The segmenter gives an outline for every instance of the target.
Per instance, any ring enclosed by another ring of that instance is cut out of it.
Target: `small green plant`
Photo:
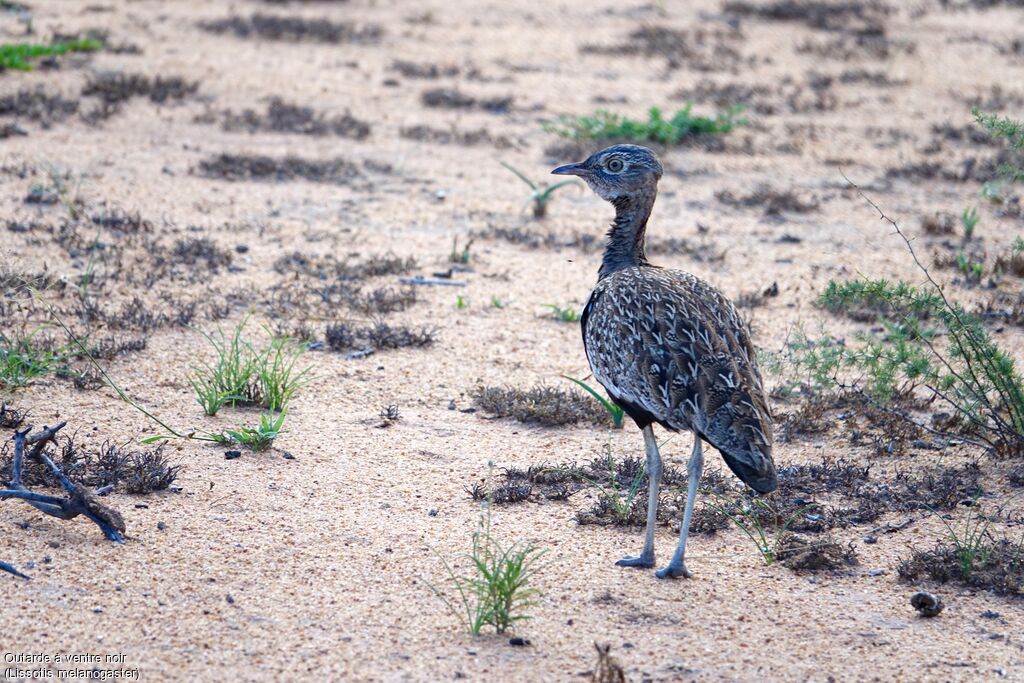
[[[980,216],[977,207],[970,207],[965,208],[961,216],[961,221],[964,231],[965,239],[972,239],[976,228],[980,220]]]
[[[456,296],[456,301],[455,306],[457,310],[462,310],[468,308],[468,300],[462,295],[460,294]]]
[[[310,381],[310,367],[296,370],[296,365],[306,348],[300,341],[287,337],[277,336],[265,329],[271,340],[263,351],[257,352],[251,343],[242,337],[248,321],[248,316],[238,323],[229,338],[219,328],[215,334],[201,332],[214,349],[216,360],[212,363],[203,362],[193,366],[189,381],[196,394],[197,401],[208,415],[213,416],[225,405],[257,404],[276,412],[285,409],[297,390]]]
[[[736,106],[712,117],[694,116],[691,111],[691,105],[687,105],[668,119],[663,118],[660,108],[650,107],[647,121],[637,121],[601,109],[591,116],[571,117],[561,117],[558,123],[546,126],[546,130],[560,136],[576,140],[626,140],[639,143],[654,142],[666,145],[678,144],[688,137],[699,135],[717,135],[729,133],[735,128],[746,124],[746,120],[740,116],[743,108]]]
[[[216,442],[226,445],[235,444],[247,447],[255,451],[262,451],[268,449],[282,432],[286,415],[286,411],[282,411],[275,416],[271,413],[261,413],[259,425],[255,428],[242,426],[234,430],[225,430],[211,435]]]
[[[597,488],[603,498],[604,498],[619,524],[627,524],[634,501],[644,482],[646,471],[644,466],[639,467],[624,495],[619,485],[616,467],[611,451],[611,444],[607,443],[605,447],[606,456],[605,461],[608,468],[610,485],[608,489],[593,479],[584,477],[588,483]]]
[[[469,555],[470,575],[459,575],[446,559],[434,550],[442,562],[454,596],[450,598],[445,592],[431,584],[427,584],[470,634],[477,635],[486,627],[493,627],[496,633],[502,634],[516,626],[520,622],[531,618],[527,611],[534,605],[539,591],[531,586],[536,563],[545,552],[532,544],[502,545],[490,532],[490,500],[483,502],[478,527],[472,538],[472,545]]]
[[[957,256],[957,269],[966,277],[968,282],[974,283],[978,283],[983,279],[985,267],[983,262],[973,260],[962,251]]]
[[[1024,152],[1024,122],[983,112],[975,108],[971,110],[977,122],[995,137],[1005,139],[1011,151]],[[1004,180],[1011,183],[1024,180],[1024,168],[1011,163],[1003,163],[997,171]]]
[[[955,549],[963,579],[968,579],[976,568],[984,566],[992,550],[992,544],[988,532],[990,523],[980,510],[976,499],[970,507],[965,521],[962,530],[955,529],[950,522],[932,508],[927,506],[929,510],[939,518],[947,530],[950,541]]]
[[[561,322],[565,322],[570,323],[579,322],[581,317],[579,312],[574,307],[568,306],[564,307],[554,304],[544,304],[545,307],[551,309],[553,318]]]
[[[563,378],[573,382],[586,391],[598,401],[608,412],[612,419],[614,428],[621,429],[623,424],[624,410],[620,407],[601,394],[582,380],[568,376],[562,375]]]
[[[62,367],[66,357],[64,350],[52,348],[50,344],[36,342],[35,337],[41,331],[37,329],[28,335],[12,338],[0,333],[0,388],[17,388],[24,387],[34,379],[55,372]]]
[[[305,385],[310,379],[311,368],[307,367],[301,370],[296,370],[296,363],[306,350],[306,345],[292,338],[272,336],[269,347],[261,354],[256,362],[256,377],[263,406],[272,411],[283,411],[298,389]]]
[[[712,508],[729,518],[754,544],[766,565],[771,565],[776,561],[782,541],[791,526],[804,512],[818,505],[814,503],[802,506],[783,521],[773,507],[762,498],[734,503],[728,501],[720,494],[712,490],[708,491],[721,502],[717,504],[711,503]],[[767,527],[762,521],[761,517],[765,513],[775,523]]]
[[[81,208],[83,203],[80,194],[82,180],[80,176],[73,190],[69,185],[66,179],[70,174],[64,174],[55,165],[47,164],[44,169],[50,183],[51,189],[72,221],[77,221],[81,216]]]
[[[520,171],[514,167],[504,162],[499,163],[530,187],[531,192],[524,206],[532,205],[533,218],[540,219],[546,217],[548,203],[552,200],[554,193],[560,188],[572,185],[582,187],[577,180],[565,180],[549,185],[545,183],[536,184]]]
[[[503,300],[497,296],[492,296],[491,303],[494,308],[498,309],[502,309],[506,308],[509,302]]]
[[[197,401],[203,408],[207,415],[214,416],[225,404],[252,403],[254,395],[254,378],[257,372],[257,364],[258,358],[250,343],[243,339],[243,332],[248,320],[247,316],[237,324],[231,336],[227,338],[222,330],[218,328],[216,335],[200,331],[214,349],[216,358],[214,363],[201,362],[193,367],[189,381],[197,396]]]
[[[28,71],[33,69],[32,60],[47,57],[55,57],[71,52],[90,52],[99,50],[103,48],[102,41],[90,38],[67,41],[61,41],[46,45],[24,43],[14,44],[0,44],[0,70],[9,69]]]
[[[459,249],[458,242],[458,236],[453,237],[453,243],[451,252],[449,255],[449,261],[453,263],[462,264],[468,264],[471,259],[471,247],[473,243],[472,239],[468,240],[461,249]]]

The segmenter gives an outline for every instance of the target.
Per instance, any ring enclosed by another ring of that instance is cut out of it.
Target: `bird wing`
[[[655,421],[676,430],[692,430],[720,450],[733,471],[754,488],[774,487],[775,472],[770,458],[773,439],[771,418],[748,331],[733,306],[718,290],[687,272],[645,266],[623,269],[601,280],[588,301],[583,322],[584,345],[594,376],[618,402],[641,408]]]

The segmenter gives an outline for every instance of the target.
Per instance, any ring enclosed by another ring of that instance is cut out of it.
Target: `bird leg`
[[[654,539],[659,491],[662,477],[662,464],[657,442],[652,428],[649,424],[643,431],[645,443],[646,461],[646,470],[649,480],[648,505],[645,539],[643,550],[639,556],[628,556],[616,562],[618,566],[645,568],[653,567],[655,562]]]
[[[693,451],[688,464],[688,491],[684,514],[680,530],[680,540],[676,550],[669,564],[664,568],[656,572],[656,576],[660,578],[675,578],[680,577],[689,578],[693,575],[686,567],[684,562],[685,550],[699,482],[701,475],[703,464],[702,441],[700,436],[695,434],[695,441]]]

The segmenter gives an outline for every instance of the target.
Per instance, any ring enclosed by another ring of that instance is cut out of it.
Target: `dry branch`
[[[55,436],[67,423],[62,422],[53,427],[44,427],[41,432],[30,433],[31,427],[13,433],[14,451],[12,466],[12,477],[7,489],[0,489],[0,500],[10,498],[23,500],[45,514],[67,521],[83,514],[96,524],[108,540],[123,544],[124,521],[118,512],[100,503],[95,493],[69,479],[63,471],[45,452],[46,444],[55,441]],[[28,445],[32,447],[26,457],[43,464],[50,469],[68,494],[66,498],[31,491],[23,485],[24,462]],[[0,571],[5,571],[21,578],[29,578],[7,563],[0,562]]]

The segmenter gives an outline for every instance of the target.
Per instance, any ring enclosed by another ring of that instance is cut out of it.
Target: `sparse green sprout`
[[[964,209],[961,218],[965,239],[972,239],[976,228],[980,220],[980,218],[977,207],[969,207]]]
[[[201,332],[215,350],[216,359],[214,363],[201,362],[193,366],[189,381],[197,397],[197,401],[203,408],[207,415],[214,416],[225,404],[253,403],[255,385],[253,381],[257,368],[257,356],[250,343],[241,337],[249,317],[245,317],[239,322],[230,338],[226,337],[223,330],[218,329],[216,334]]]
[[[990,522],[980,511],[976,499],[969,508],[962,530],[958,531],[940,514],[930,507],[927,508],[940,519],[947,530],[950,541],[955,549],[963,579],[969,579],[974,570],[984,565],[987,561],[992,549],[992,542],[988,533]]]
[[[558,182],[551,185],[543,182],[538,185],[532,181],[519,170],[504,162],[499,163],[515,175],[532,190],[524,206],[532,205],[534,219],[543,219],[547,214],[547,207],[553,196],[554,192],[563,187],[572,185],[582,187],[581,182],[571,179]]]
[[[614,460],[611,451],[611,444],[607,443],[605,447],[607,464],[609,472],[610,488],[605,488],[598,481],[584,477],[588,483],[597,488],[601,495],[606,501],[616,520],[620,524],[627,524],[629,520],[634,501],[644,483],[646,475],[646,466],[639,467],[632,480],[624,496],[620,488]]]
[[[742,107],[734,106],[712,117],[695,116],[691,112],[691,105],[687,105],[668,119],[663,118],[660,108],[650,107],[647,121],[638,121],[601,109],[591,116],[571,117],[561,117],[558,123],[545,126],[546,130],[560,136],[576,140],[624,140],[639,143],[655,142],[665,145],[675,145],[687,138],[699,135],[717,135],[729,133],[735,128],[748,122],[741,117]]]
[[[477,531],[473,535],[471,551],[466,557],[470,564],[468,576],[457,574],[455,568],[436,551],[444,566],[450,588],[444,591],[428,583],[430,588],[472,635],[479,635],[485,627],[492,627],[498,635],[515,628],[518,623],[532,618],[528,612],[541,592],[531,586],[536,564],[545,551],[529,543],[504,546],[490,533],[490,501],[485,501]]]
[[[754,544],[766,565],[772,565],[778,558],[780,547],[789,529],[798,518],[810,509],[816,507],[818,503],[811,503],[800,508],[783,521],[777,512],[765,500],[758,498],[751,501],[729,502],[720,494],[712,490],[711,493],[722,502],[718,504],[711,503],[712,508],[729,518]],[[766,527],[762,522],[760,513],[768,513],[769,518],[775,521],[773,528]]]
[[[102,41],[92,38],[57,42],[47,45],[22,43],[18,44],[0,44],[0,70],[9,69],[28,71],[33,69],[32,61],[43,57],[55,57],[71,52],[90,52],[102,49],[104,45]]]
[[[553,304],[544,304],[545,307],[552,310],[552,317],[557,321],[571,323],[580,321],[580,314],[574,307],[568,306],[564,307]]]
[[[275,412],[284,410],[297,390],[310,381],[311,366],[296,371],[296,363],[306,350],[306,346],[297,340],[286,337],[272,336],[270,345],[260,356],[256,363],[256,375],[263,407]]]
[[[562,377],[573,382],[586,391],[598,401],[609,413],[612,418],[614,428],[621,429],[623,424],[624,410],[620,407],[612,402],[582,380],[564,375]]]
[[[26,386],[35,378],[56,372],[62,368],[67,356],[65,349],[54,349],[51,344],[38,342],[34,339],[39,329],[25,336],[12,338],[0,333],[0,388],[18,388]]]
[[[235,444],[247,447],[255,451],[262,451],[268,449],[283,431],[283,426],[287,412],[281,411],[275,418],[272,413],[261,413],[259,425],[254,428],[242,426],[234,430],[226,430],[222,432],[210,434],[216,442],[226,445]]]
[[[982,279],[984,275],[984,263],[971,260],[969,256],[962,252],[957,255],[957,269],[966,276],[968,282],[975,283],[979,283]]]
[[[973,108],[972,113],[979,124],[990,132],[993,136],[1007,140],[1008,145],[1011,150],[1020,152],[1024,151],[1024,122],[983,112],[977,108]],[[1024,180],[1024,168],[1011,163],[1003,163],[998,170],[999,175],[1008,182],[1016,182]]]
[[[243,331],[248,321],[247,317],[240,321],[229,338],[219,329],[216,334],[202,333],[214,348],[216,359],[213,363],[201,362],[193,367],[189,382],[196,394],[197,400],[208,416],[215,415],[223,405],[256,404],[273,411],[284,410],[296,391],[310,381],[310,367],[296,370],[296,364],[305,351],[305,346],[297,340],[276,336],[267,330],[271,337],[269,345],[262,351],[256,351],[251,342],[243,339]]]
[[[491,302],[493,307],[497,309],[505,309],[509,302],[503,300],[496,296],[492,296]]]
[[[472,239],[468,240],[460,251],[458,244],[458,238],[457,236],[453,238],[453,244],[449,259],[451,263],[468,264],[471,259],[471,248],[473,241]]]
[[[460,294],[456,296],[456,303],[455,305],[457,310],[462,310],[468,307],[468,300],[462,295]]]
[[[47,164],[44,170],[50,182],[51,189],[72,221],[77,221],[81,216],[82,199],[79,195],[81,184],[80,176],[73,190],[66,181],[65,176],[55,165]]]

